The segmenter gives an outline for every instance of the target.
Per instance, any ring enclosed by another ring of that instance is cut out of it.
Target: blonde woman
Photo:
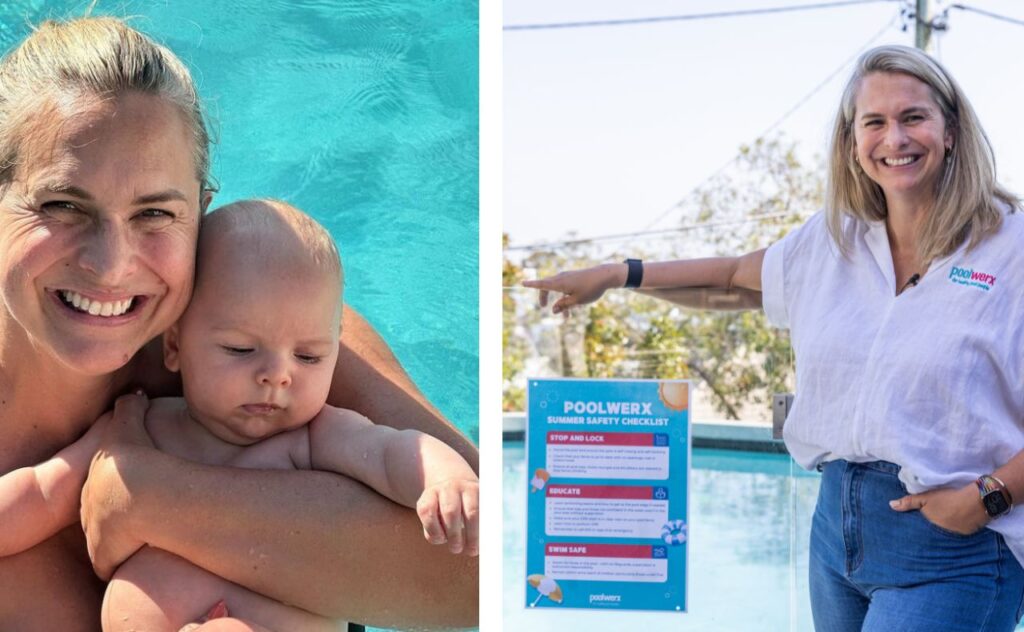
[[[742,256],[656,263],[632,261],[561,274],[526,285],[540,289],[542,305],[550,292],[562,293],[553,306],[556,313],[599,298],[605,290],[618,287],[714,286],[762,291],[765,312],[773,324],[790,329],[796,358],[797,394],[784,430],[787,447],[798,464],[822,471],[821,489],[811,531],[810,586],[815,628],[822,631],[885,630],[1012,630],[1020,619],[1024,593],[1024,514],[1009,509],[1024,493],[1024,290],[1024,223],[1015,198],[996,182],[993,154],[974,112],[957,84],[937,62],[916,49],[886,45],[863,54],[844,92],[832,135],[827,208],[772,247]]]
[[[114,18],[95,18],[43,24],[0,63],[0,474],[45,460],[82,435],[119,395],[141,386],[149,395],[180,394],[180,384],[162,367],[158,336],[180,316],[190,297],[201,214],[210,202],[208,136],[192,79],[175,55]],[[0,559],[0,626],[5,630],[97,630],[102,586],[92,568],[104,579],[145,543],[160,547],[251,590],[325,616],[396,626],[474,625],[476,618],[476,565],[423,544],[417,516],[340,477],[314,473],[244,472],[186,462],[153,450],[141,425],[147,401],[135,396],[120,400],[112,422],[103,429],[82,498],[86,542],[79,524],[26,551]],[[372,329],[350,310],[328,401],[404,427],[416,427],[441,437],[475,461],[475,450],[426,403]],[[393,525],[382,539],[376,526],[383,522]],[[196,604],[197,619],[212,604]]]

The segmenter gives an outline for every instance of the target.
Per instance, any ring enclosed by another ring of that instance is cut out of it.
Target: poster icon
[[[679,382],[661,382],[659,385],[659,397],[661,402],[669,409],[675,411],[681,411],[688,409],[688,399],[689,389],[687,383]]]
[[[673,546],[680,545],[687,540],[687,526],[683,520],[678,520],[667,521],[662,528],[661,537],[666,543]]]
[[[533,477],[530,482],[531,488],[530,493],[534,493],[543,489],[550,478],[550,473],[542,468],[537,468]]]

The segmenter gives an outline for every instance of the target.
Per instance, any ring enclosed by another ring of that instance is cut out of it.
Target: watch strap
[[[628,268],[626,281],[623,287],[631,289],[639,288],[642,282],[643,276],[643,271],[642,260],[632,258],[628,258],[623,262],[627,264]]]

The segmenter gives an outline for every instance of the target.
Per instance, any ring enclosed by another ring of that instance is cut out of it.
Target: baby
[[[467,463],[447,445],[422,433],[376,425],[353,411],[325,406],[338,352],[343,270],[330,234],[307,215],[279,201],[244,201],[225,206],[205,217],[198,250],[196,287],[190,305],[180,321],[164,335],[165,366],[181,373],[185,398],[153,399],[144,422],[156,448],[178,457],[207,464],[262,469],[299,469],[329,471],[360,481],[399,504],[417,508],[428,542],[448,542],[451,552],[477,554],[478,479]],[[218,610],[274,630],[335,630],[333,622],[256,594],[161,550],[144,547],[119,568],[108,588],[103,611],[103,630],[178,630],[218,603]],[[0,476],[0,557],[33,547],[77,519],[79,493],[105,417],[76,442],[45,463]]]

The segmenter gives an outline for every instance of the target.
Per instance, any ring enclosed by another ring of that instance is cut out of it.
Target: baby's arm
[[[78,522],[81,490],[92,458],[99,444],[102,423],[110,416],[106,415],[90,427],[83,437],[60,451],[50,459],[35,466],[19,468],[0,477],[0,544],[0,557],[13,555],[29,549],[48,539],[66,527]]]
[[[448,445],[428,435],[412,430],[397,430],[387,426],[377,425],[353,411],[327,406],[309,425],[310,462],[312,469],[333,471],[360,481],[397,503],[417,509],[427,540],[435,544],[448,542],[451,552],[476,555],[478,551],[478,514],[479,484],[477,476],[467,462]]]

